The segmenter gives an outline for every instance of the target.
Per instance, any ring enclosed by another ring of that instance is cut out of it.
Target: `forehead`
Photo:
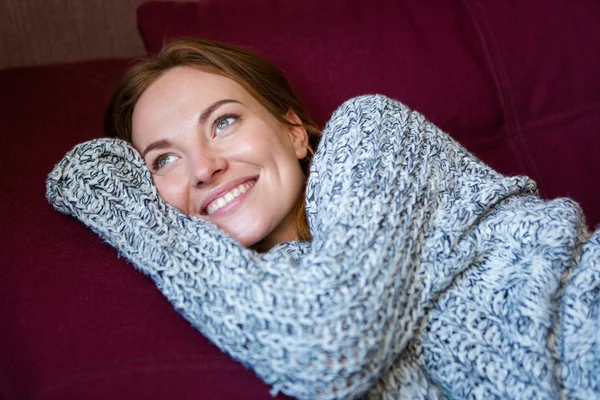
[[[159,106],[172,105],[176,103],[184,103],[192,99],[197,107],[202,103],[209,104],[217,100],[226,96],[232,96],[237,99],[244,100],[251,97],[249,93],[238,83],[226,77],[212,73],[185,66],[172,68],[165,72],[160,76],[143,92],[138,101],[135,108],[144,108],[148,106]]]
[[[240,84],[226,77],[189,67],[175,67],[165,72],[159,77],[143,92],[134,108],[132,118],[132,137],[134,145],[141,140],[152,139],[155,132],[166,132],[179,129],[183,129],[188,125],[195,123],[200,113],[217,101],[224,99],[233,99],[239,101],[247,108],[257,112],[261,112],[262,107]]]

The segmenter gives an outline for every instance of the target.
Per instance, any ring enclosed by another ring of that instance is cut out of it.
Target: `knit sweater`
[[[98,139],[78,145],[54,168],[47,181],[47,198],[57,210],[78,218],[149,276],[174,307],[214,344],[249,368],[277,391],[302,399],[367,398],[456,398],[495,399],[600,398],[600,232],[589,234],[578,204],[569,199],[541,200],[534,183],[526,177],[505,177],[485,165],[418,113],[385,96],[363,96],[349,100],[337,109],[325,129],[307,181],[306,205],[313,241],[283,243],[262,254],[246,248],[203,218],[186,215],[161,200],[143,160],[131,146],[118,139]]]

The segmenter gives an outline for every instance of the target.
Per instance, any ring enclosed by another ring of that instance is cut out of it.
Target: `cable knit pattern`
[[[314,159],[307,188],[307,210],[314,241],[282,243],[263,255],[245,248],[207,221],[183,214],[160,199],[142,159],[130,145],[117,139],[98,139],[75,146],[55,168],[47,180],[47,197],[56,209],[80,219],[152,279],[177,310],[216,345],[254,371],[276,391],[300,398],[430,399],[434,398],[513,399],[600,398],[600,233],[588,234],[579,206],[569,199],[539,200],[534,182],[525,177],[505,177],[487,167],[418,113],[384,96],[362,96],[346,102],[332,115]]]

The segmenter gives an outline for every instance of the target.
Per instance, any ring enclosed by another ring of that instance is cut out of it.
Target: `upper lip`
[[[200,213],[203,214],[207,206],[213,201],[221,196],[225,193],[233,189],[243,183],[249,181],[254,180],[258,180],[258,176],[245,176],[247,177],[242,177],[231,180],[220,185],[215,188],[208,193],[202,202],[200,206]]]

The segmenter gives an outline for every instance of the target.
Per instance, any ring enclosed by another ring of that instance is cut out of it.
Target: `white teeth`
[[[237,197],[242,194],[246,192],[249,188],[253,186],[254,182],[250,182],[248,183],[242,184],[230,191],[225,194],[225,195],[214,201],[213,201],[207,206],[206,211],[209,216],[232,201]]]

